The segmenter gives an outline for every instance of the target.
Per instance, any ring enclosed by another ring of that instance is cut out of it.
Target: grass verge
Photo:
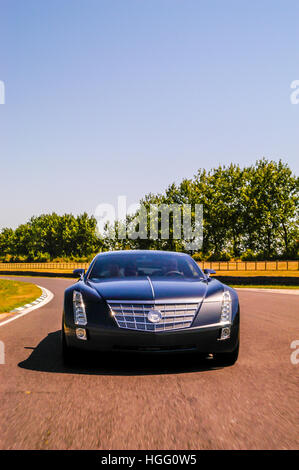
[[[30,283],[20,282],[0,279],[0,313],[5,313],[23,305],[31,302],[38,298],[42,293],[41,289],[35,285]]]

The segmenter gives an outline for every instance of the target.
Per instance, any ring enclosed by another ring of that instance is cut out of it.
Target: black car
[[[145,352],[178,351],[193,351],[205,355],[213,354],[214,358],[223,365],[233,365],[237,359],[239,348],[239,328],[240,312],[237,292],[209,275],[216,272],[207,269],[203,272],[189,255],[182,253],[147,250],[103,252],[95,257],[86,273],[82,270],[74,270],[81,279],[65,291],[62,327],[62,347],[63,359],[67,363],[73,360],[82,350],[91,351],[141,351]]]

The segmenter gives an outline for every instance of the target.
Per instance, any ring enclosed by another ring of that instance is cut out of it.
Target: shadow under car
[[[208,371],[214,370],[219,368],[211,357],[205,357],[201,356],[196,353],[186,352],[153,351],[143,352],[87,352],[83,351],[76,355],[76,362],[71,366],[64,365],[61,353],[61,331],[59,330],[49,333],[36,347],[25,346],[25,349],[32,350],[30,356],[25,360],[19,363],[18,366],[25,369],[43,372],[62,373],[72,373],[92,375],[105,375],[126,376],[149,375],[174,374]]]

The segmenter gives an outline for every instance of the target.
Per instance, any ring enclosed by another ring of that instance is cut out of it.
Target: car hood
[[[116,279],[110,280],[88,281],[88,285],[97,291],[97,292],[103,299],[119,301],[125,300],[140,301],[153,301],[157,302],[171,301],[182,302],[186,301],[191,302],[199,302],[206,296],[207,286],[206,282],[187,280],[158,280],[142,278],[140,279],[124,279],[120,280]]]

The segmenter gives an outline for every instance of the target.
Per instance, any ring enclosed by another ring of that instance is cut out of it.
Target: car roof
[[[96,256],[97,257],[108,255],[115,255],[136,254],[144,254],[148,253],[153,254],[167,254],[181,256],[190,256],[186,253],[172,251],[160,250],[116,250],[114,251],[110,251],[98,253]]]

